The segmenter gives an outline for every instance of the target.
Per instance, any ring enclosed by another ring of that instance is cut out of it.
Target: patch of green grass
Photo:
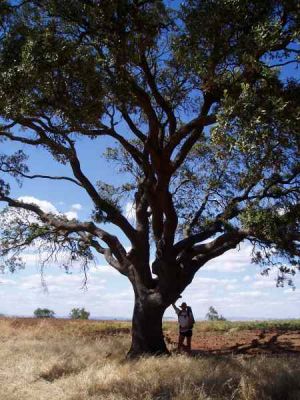
[[[195,332],[227,332],[233,329],[237,331],[246,330],[266,329],[267,330],[275,329],[278,330],[300,330],[300,319],[293,319],[289,320],[280,320],[258,321],[196,321],[194,328]],[[173,331],[178,329],[177,322],[166,321],[164,324],[164,329],[168,331]]]

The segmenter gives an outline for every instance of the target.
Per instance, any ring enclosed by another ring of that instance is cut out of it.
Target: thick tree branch
[[[192,248],[191,247],[195,244],[201,242],[208,239],[212,237],[217,233],[222,231],[223,227],[222,221],[218,220],[217,220],[209,226],[209,227],[198,233],[190,236],[181,240],[174,245],[175,254],[179,255],[178,254],[186,249]]]
[[[208,201],[209,200],[210,192],[208,192],[205,196],[203,201],[200,207],[195,214],[191,221],[185,229],[185,233],[184,231],[185,237],[189,237],[193,228],[198,222],[201,216],[204,211]]]
[[[134,135],[144,143],[146,141],[147,137],[140,129],[138,129],[136,125],[131,118],[124,108],[120,108],[120,113],[121,111],[122,116],[133,133]]]
[[[1,167],[0,165],[0,169],[2,172],[9,173],[14,173],[18,175],[27,179],[38,179],[38,178],[42,179],[55,180],[59,180],[68,181],[82,187],[82,186],[78,181],[74,179],[69,177],[59,176],[51,176],[38,174],[30,175],[24,173],[15,168],[10,168],[9,166],[5,166],[4,162]]]
[[[148,245],[149,225],[149,218],[148,209],[149,203],[147,199],[147,179],[143,179],[145,180],[142,180],[138,187],[138,189],[135,195],[135,209],[137,224],[136,222],[136,227],[137,231],[142,233],[144,241],[145,239]]]
[[[117,208],[99,196],[99,195],[95,188],[86,176],[82,173],[80,162],[78,158],[74,146],[72,150],[72,155],[69,159],[70,164],[72,168],[74,175],[86,190],[92,199],[95,205],[105,212],[107,213],[107,219],[112,223],[120,227],[129,239],[133,245],[137,240],[136,231],[129,222]]]
[[[14,141],[26,144],[33,145],[38,145],[42,144],[42,140],[40,139],[31,139],[13,134],[8,132],[1,131],[0,133],[0,137],[3,137],[12,141]]]
[[[200,245],[195,246],[185,252],[181,256],[177,261],[181,268],[180,291],[181,292],[185,289],[187,285],[191,283],[196,272],[206,264],[210,260],[219,256],[223,254],[228,250],[233,249],[249,235],[249,232],[243,231],[232,231],[223,234],[211,242]]]
[[[197,245],[192,247],[191,251],[191,255],[194,259],[195,256],[200,262],[204,260],[206,262],[214,258],[219,256],[228,250],[236,247],[238,243],[239,243],[250,235],[249,231],[238,230],[236,231],[232,231],[225,233],[214,240],[208,243]]]
[[[170,139],[168,144],[166,147],[166,151],[171,154],[175,147],[179,145],[183,139],[193,131],[196,129],[200,129],[206,126],[213,125],[216,121],[216,116],[214,115],[210,115],[204,116],[200,115],[200,116],[183,125]]]
[[[171,136],[175,133],[177,124],[176,119],[172,107],[168,102],[161,94],[157,86],[155,77],[152,73],[150,69],[144,52],[142,52],[141,57],[141,67],[144,73],[148,84],[157,103],[167,115],[169,123],[169,132]]]
[[[84,234],[88,234],[96,237],[106,243],[112,253],[123,266],[127,264],[127,254],[125,249],[119,241],[116,236],[110,234],[104,230],[98,227],[92,222],[88,222],[68,221],[65,217],[53,214],[50,214],[42,211],[40,207],[32,203],[27,203],[17,200],[5,195],[0,195],[0,201],[5,202],[11,207],[27,210],[37,215],[43,223],[52,227],[59,233],[63,235],[67,233],[69,234],[73,233]],[[97,250],[102,250],[99,246]]]
[[[178,223],[178,218],[176,210],[174,204],[173,199],[171,194],[167,191],[164,196],[164,210],[165,218],[163,230],[163,241],[166,248],[170,248],[172,247],[174,243],[175,235]]]
[[[85,243],[85,245],[92,247],[100,254],[104,255],[105,259],[108,263],[108,264],[114,268],[123,275],[128,276],[128,270],[126,267],[126,263],[125,263],[123,258],[122,257],[122,262],[120,262],[115,258],[111,249],[109,248],[105,248],[96,240],[95,239],[93,235],[80,232],[79,231],[80,240]]]
[[[141,107],[147,116],[148,118],[150,131],[149,134],[150,143],[156,148],[158,145],[158,139],[160,127],[160,123],[158,119],[157,115],[151,103],[151,99],[145,90],[139,86],[135,80],[131,77],[128,77],[129,82],[133,93],[138,100]]]
[[[159,133],[160,127],[160,123],[158,119],[157,115],[151,103],[150,97],[146,91],[138,84],[134,76],[129,73],[124,67],[120,72],[128,82],[128,86],[131,93],[137,100],[138,105],[143,111],[147,117],[149,124],[149,130],[150,130],[148,139],[151,138],[152,145],[157,146],[157,141]],[[107,69],[107,73],[111,78],[113,83],[116,77],[111,73],[110,69]],[[137,133],[135,129],[133,130]]]
[[[207,118],[210,108],[214,101],[213,97],[207,94],[204,98],[204,102],[202,108],[200,116],[197,122],[191,122],[189,128],[187,128],[187,132],[191,134],[185,141],[181,147],[173,162],[173,171],[176,171],[182,164],[190,151],[199,138],[200,138],[204,128],[207,124]],[[168,151],[171,151],[176,147],[173,145],[169,147]],[[191,130],[190,131],[191,126],[196,125],[198,126]],[[180,143],[181,139],[179,139],[179,142],[176,143]],[[202,121],[202,123],[199,122]]]
[[[52,138],[48,136],[41,126],[38,126],[28,118],[21,121],[23,125],[35,131],[40,138],[37,140],[27,140],[27,138],[13,136],[13,140],[23,143],[34,145],[38,144],[47,146],[54,154],[60,154],[66,157],[66,159],[70,164],[74,175],[78,183],[86,190],[96,207],[104,211],[107,215],[108,220],[122,229],[132,243],[136,243],[136,232],[129,222],[115,206],[108,202],[99,195],[96,189],[83,172],[80,164],[73,141],[69,138],[67,134],[64,136],[64,140],[69,144],[66,146]]]
[[[112,127],[109,127],[101,123],[102,129],[97,129],[85,130],[81,129],[79,130],[80,134],[88,136],[98,137],[101,136],[109,136],[117,140],[126,151],[131,155],[134,160],[139,166],[143,166],[146,162],[147,161],[143,154],[138,148],[133,145],[121,135]]]

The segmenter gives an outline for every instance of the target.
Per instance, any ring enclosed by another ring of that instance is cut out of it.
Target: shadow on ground
[[[192,355],[199,355],[203,356],[216,355],[237,355],[241,354],[250,355],[256,355],[260,354],[265,355],[296,355],[300,356],[300,331],[260,330],[256,330],[254,331],[244,331],[220,333],[220,332],[199,332],[194,335],[192,343]],[[177,338],[166,336],[166,340],[174,349],[176,348]]]

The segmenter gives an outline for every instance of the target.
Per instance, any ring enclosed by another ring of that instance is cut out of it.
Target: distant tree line
[[[89,319],[90,313],[84,308],[73,308],[70,313],[69,315],[71,319],[78,319],[85,320]],[[37,318],[55,318],[55,312],[52,310],[45,308],[37,308],[34,312],[34,316]]]

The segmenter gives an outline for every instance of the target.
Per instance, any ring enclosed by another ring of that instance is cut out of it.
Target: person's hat
[[[180,306],[181,309],[183,306],[187,306],[187,303],[185,302],[183,302]]]

